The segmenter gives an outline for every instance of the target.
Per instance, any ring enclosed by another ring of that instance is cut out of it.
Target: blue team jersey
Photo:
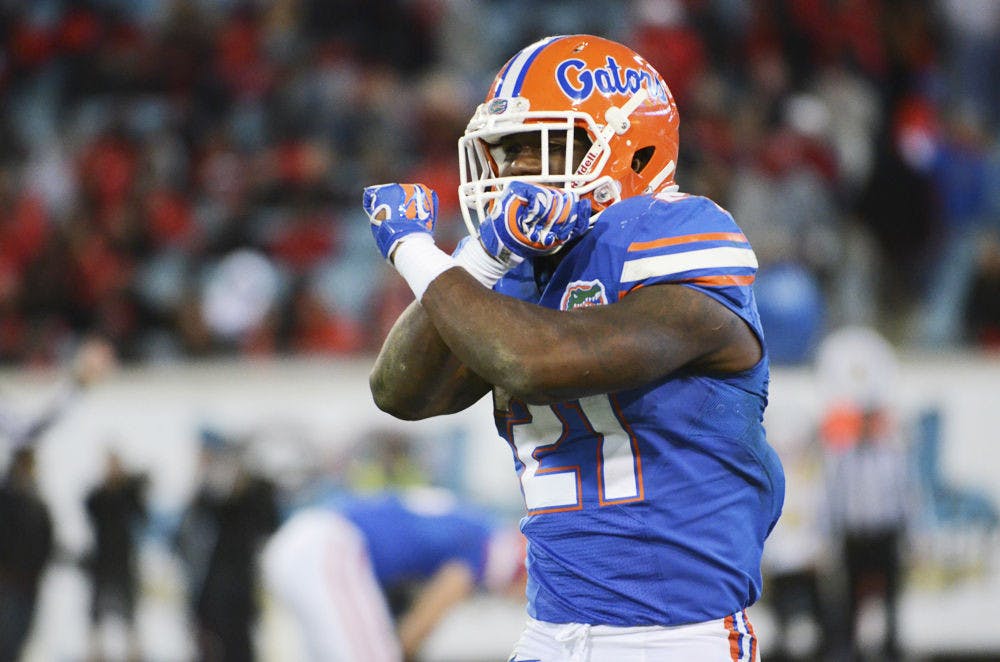
[[[680,372],[635,389],[542,406],[526,404],[494,390],[497,430],[511,444],[527,510],[520,527],[528,540],[528,612],[533,618],[556,623],[576,622],[622,626],[685,624],[721,618],[755,603],[761,592],[760,564],[764,541],[779,517],[784,495],[784,475],[777,455],[766,441],[762,423],[769,378],[766,355],[754,368],[735,374],[711,376]],[[683,284],[710,296],[742,318],[764,343],[751,285],[758,265],[746,238],[728,213],[706,198],[667,193],[631,198],[609,207],[548,276],[536,274],[527,261],[497,284],[497,291],[553,309],[612,304],[636,289],[663,283]]]
[[[418,490],[405,493],[389,493],[367,496],[342,495],[328,500],[328,504],[356,526],[365,538],[374,572],[379,583],[387,588],[407,582],[427,580],[448,561],[461,560],[471,568],[478,583],[482,580],[490,537],[497,526],[492,516],[479,510],[459,505],[454,499],[435,492]]]

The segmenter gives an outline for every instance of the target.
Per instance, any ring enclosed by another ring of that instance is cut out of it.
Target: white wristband
[[[431,235],[422,233],[414,233],[398,243],[393,256],[393,264],[399,274],[404,278],[416,297],[416,301],[420,301],[429,284],[442,273],[456,266],[455,260],[436,246]]]
[[[493,285],[514,266],[522,260],[512,260],[507,264],[502,263],[489,255],[477,239],[473,237],[468,239],[458,252],[453,256],[456,263],[463,268],[485,287],[492,289]],[[511,258],[518,258],[513,254]]]

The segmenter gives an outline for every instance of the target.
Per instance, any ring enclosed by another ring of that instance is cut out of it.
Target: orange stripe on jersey
[[[706,276],[683,280],[677,282],[713,286],[736,286],[749,285],[753,283],[755,279],[755,275],[736,276],[724,275],[718,276]]]
[[[730,645],[730,657],[732,662],[740,662],[740,651],[739,642],[740,634],[735,628],[734,617],[732,614],[725,617],[724,622],[729,634],[728,637]]]
[[[729,233],[721,232],[719,233],[707,233],[665,238],[643,242],[634,242],[628,246],[628,252],[640,251],[650,249],[687,243],[710,241],[729,241],[734,242],[747,243],[747,239],[743,233]]]
[[[642,288],[645,284],[640,283],[636,285],[626,290],[627,289],[620,290],[618,294],[618,299],[619,301],[625,297],[625,296]]]
[[[742,286],[752,284],[755,280],[755,275],[737,276],[721,275],[723,276],[710,276],[700,277],[675,281],[674,284],[692,284],[708,286]],[[643,284],[639,284],[629,289],[619,291],[618,298],[620,300],[629,294],[645,286]]]

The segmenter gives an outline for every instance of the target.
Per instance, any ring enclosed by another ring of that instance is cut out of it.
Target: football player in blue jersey
[[[510,660],[625,662],[636,660],[720,662],[759,659],[758,643],[745,610],[760,597],[762,548],[781,511],[785,483],[779,458],[766,441],[762,423],[769,377],[768,360],[752,288],[758,262],[746,238],[729,214],[709,199],[679,192],[674,177],[678,152],[678,112],[665,81],[641,56],[621,44],[588,35],[546,37],[520,51],[503,66],[459,141],[460,197],[471,236],[450,256],[435,247],[431,233],[437,213],[436,194],[420,184],[386,184],[365,188],[363,200],[379,250],[409,284],[417,299],[394,324],[374,365],[369,382],[378,407],[404,420],[458,412],[492,392],[497,430],[510,444],[527,511],[520,526],[528,541],[528,622]]]
[[[506,596],[524,588],[524,537],[505,520],[484,509],[461,504],[453,493],[439,488],[413,487],[403,490],[361,494],[337,493],[294,513],[269,541],[262,556],[265,581],[272,592],[290,611],[300,628],[308,659],[318,662],[397,662],[416,659],[427,638],[450,610],[479,590]],[[386,598],[401,590],[412,594],[394,623]]]

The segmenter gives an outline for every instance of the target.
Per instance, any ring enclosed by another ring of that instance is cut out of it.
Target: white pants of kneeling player
[[[263,574],[267,586],[281,604],[287,607],[300,627],[309,660],[317,662],[401,662],[402,656],[390,614],[373,572],[364,539],[352,523],[333,511],[321,508],[311,508],[293,515],[268,542],[263,555]]]
[[[578,624],[553,624],[529,618],[525,629],[508,662],[760,662],[756,638],[744,610],[722,619],[687,625],[667,627],[657,626],[630,627]]]

